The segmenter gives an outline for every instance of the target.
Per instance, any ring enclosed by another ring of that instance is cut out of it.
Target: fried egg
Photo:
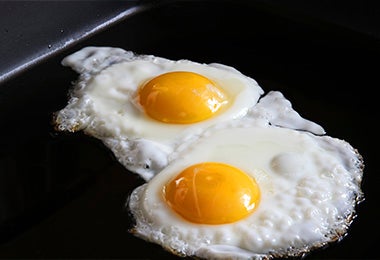
[[[171,154],[198,137],[207,128],[218,123],[243,117],[257,102],[263,91],[256,81],[233,68],[222,64],[204,64],[186,60],[175,61],[151,55],[139,55],[119,48],[105,47],[87,47],[64,58],[62,64],[70,67],[80,74],[79,79],[72,88],[67,106],[56,113],[54,119],[54,123],[59,131],[83,131],[87,134],[103,141],[106,146],[112,150],[116,157],[128,170],[139,174],[147,181],[171,161]]]
[[[301,256],[316,248],[321,247],[344,236],[355,214],[355,207],[363,197],[360,186],[362,176],[363,164],[361,156],[350,144],[345,141],[327,136],[317,136],[309,132],[280,127],[260,122],[252,123],[239,119],[209,129],[185,151],[147,183],[135,189],[129,199],[128,204],[136,223],[131,232],[135,235],[149,241],[160,245],[167,250],[180,256],[189,256],[203,259],[265,259],[275,257]],[[264,108],[258,107],[252,114],[259,113]]]
[[[58,131],[81,131],[102,141],[125,168],[139,175],[148,182],[133,191],[127,203],[136,223],[131,232],[138,237],[160,245],[167,250],[181,256],[211,259],[262,259],[274,257],[301,256],[310,251],[342,238],[346,233],[355,214],[355,206],[364,198],[360,187],[364,164],[359,152],[345,141],[328,136],[320,125],[304,118],[292,108],[291,103],[279,91],[270,91],[266,94],[254,79],[244,75],[233,67],[215,63],[205,64],[184,59],[176,61],[150,55],[139,55],[119,48],[105,47],[87,47],[66,57],[61,63],[81,74],[69,93],[68,105],[54,114],[54,123]]]

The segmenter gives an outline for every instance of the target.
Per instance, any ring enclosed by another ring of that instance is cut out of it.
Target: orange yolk
[[[148,82],[139,90],[139,101],[147,114],[152,118],[165,123],[186,124],[198,122],[206,119],[210,117],[220,109],[223,105],[227,103],[226,96],[222,90],[213,82],[204,76],[191,72],[177,71],[159,75]]]
[[[244,172],[230,165],[219,163],[208,162],[198,164],[188,167],[163,187],[163,196],[168,205],[176,212],[188,221],[201,224],[223,224],[235,222],[249,215],[258,205],[260,198],[260,190],[255,180]]]

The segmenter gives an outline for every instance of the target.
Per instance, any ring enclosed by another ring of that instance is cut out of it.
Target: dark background
[[[358,215],[345,238],[340,242],[310,254],[307,259],[359,259],[378,258],[376,252],[379,228],[378,198],[377,189],[380,184],[376,166],[378,141],[376,125],[379,117],[377,102],[379,46],[379,8],[371,2],[321,1],[263,1],[40,1],[0,2],[0,123],[0,258],[136,258],[141,259],[176,258],[158,247],[136,238],[127,232],[133,222],[124,206],[130,192],[144,182],[120,166],[110,152],[98,141],[80,133],[70,134],[56,133],[50,124],[52,113],[65,106],[68,88],[78,75],[59,64],[63,57],[85,46],[114,46],[144,54],[151,54],[171,59],[184,58],[200,62],[220,62],[234,67],[257,80],[265,92],[279,89],[292,103],[294,108],[303,116],[322,125],[329,135],[348,141],[364,156],[365,166],[363,188],[366,200],[358,206]]]

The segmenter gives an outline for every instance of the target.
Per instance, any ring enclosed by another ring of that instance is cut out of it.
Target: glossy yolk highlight
[[[206,162],[188,167],[163,187],[163,196],[168,205],[176,212],[188,221],[201,224],[223,224],[235,222],[249,215],[258,205],[260,198],[260,190],[255,180],[241,170],[230,165],[220,163]]]
[[[198,122],[207,119],[217,112],[227,101],[225,93],[213,82],[204,76],[191,72],[177,71],[159,75],[148,82],[139,90],[139,101],[147,114],[152,118],[162,122],[169,123],[185,124]]]

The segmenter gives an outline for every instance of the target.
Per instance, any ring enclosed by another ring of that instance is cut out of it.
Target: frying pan
[[[18,62],[1,64],[0,107],[1,132],[0,145],[0,258],[115,258],[174,259],[178,258],[159,247],[136,238],[127,232],[134,223],[124,205],[132,190],[143,183],[142,179],[124,169],[99,141],[80,133],[70,134],[56,133],[51,125],[52,113],[64,107],[67,101],[67,92],[78,75],[69,69],[61,66],[60,61],[67,55],[87,46],[107,46],[120,47],[141,54],[150,54],[176,60],[184,58],[203,63],[217,62],[232,66],[258,81],[264,91],[277,90],[283,93],[302,116],[322,125],[330,136],[346,140],[362,154],[366,166],[362,186],[366,200],[357,207],[357,216],[343,240],[307,255],[307,259],[336,258],[377,258],[376,247],[379,241],[378,190],[380,180],[376,170],[378,137],[376,125],[378,117],[377,98],[374,90],[378,85],[378,61],[380,57],[379,41],[376,36],[305,15],[298,15],[283,8],[275,8],[260,1],[245,2],[241,1],[174,1],[143,2],[139,1],[113,1],[109,2],[95,1],[75,5],[89,11],[75,11],[76,20],[70,21],[80,25],[78,31],[60,30],[49,41],[45,39],[47,48],[43,50],[34,47],[44,41],[44,36],[19,46],[33,50],[27,53],[24,48],[13,52]],[[68,2],[66,8],[74,11],[74,3]],[[64,19],[56,9],[56,20]],[[26,35],[19,35],[17,40],[25,40]],[[2,49],[8,56],[2,56],[7,60],[11,54]],[[31,4],[21,2],[31,8]]]

